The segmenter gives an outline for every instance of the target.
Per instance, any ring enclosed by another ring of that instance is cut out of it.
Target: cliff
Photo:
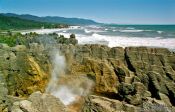
[[[90,93],[83,97],[83,102],[77,111],[88,112],[113,112],[124,111],[128,112],[145,111],[175,111],[175,54],[167,49],[163,48],[134,47],[128,47],[124,48],[118,47],[110,48],[103,45],[78,45],[73,34],[71,39],[56,38],[56,44],[44,45],[35,40],[36,43],[31,42],[28,47],[22,45],[18,45],[14,47],[9,47],[4,44],[0,45],[0,107],[1,112],[9,111],[13,111],[14,103],[25,100],[33,93],[37,91],[44,93],[51,76],[53,67],[50,56],[50,51],[53,49],[65,57],[66,65],[64,72],[65,76],[57,84],[69,83],[70,87],[77,86],[76,83],[81,82],[79,85],[88,86],[83,82],[87,81],[81,77],[85,77],[94,82],[95,85],[90,89]],[[23,111],[26,110],[19,107],[17,108],[21,110],[20,112],[32,112],[34,111]],[[42,112],[41,108],[31,107],[37,110],[35,112]],[[31,102],[35,102],[34,98]],[[76,81],[73,80],[77,77]],[[69,112],[72,109],[68,109]],[[58,112],[58,110],[54,111]]]

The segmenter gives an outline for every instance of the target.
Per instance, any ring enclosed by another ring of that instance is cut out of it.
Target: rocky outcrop
[[[157,48],[135,47],[129,47],[124,49],[119,47],[115,48],[109,48],[105,46],[99,45],[80,45],[76,46],[58,46],[65,56],[69,60],[69,72],[74,75],[81,74],[86,74],[96,82],[95,92],[104,96],[126,102],[132,105],[138,106],[142,104],[147,97],[150,97],[167,102],[167,106],[175,105],[174,100],[174,90],[175,92],[174,85],[175,87],[174,79],[175,73],[174,68],[174,64],[173,57],[175,55],[168,50],[163,48]],[[67,54],[70,56],[66,56]]]
[[[125,112],[125,111],[128,112],[137,112],[138,108],[132,105],[127,104],[127,103],[122,102],[118,100],[115,100],[103,97],[91,95],[92,96],[88,96],[86,99],[85,104],[82,110],[82,112],[122,112],[120,111]]]
[[[49,54],[51,50],[56,48],[56,52],[59,51],[61,55],[65,56],[66,60],[66,67],[65,74],[70,76],[66,79],[70,79],[75,77],[85,76],[94,81],[95,85],[91,93],[95,94],[87,97],[82,111],[89,112],[106,112],[115,111],[113,112],[122,111],[140,111],[137,109],[144,109],[148,108],[150,109],[160,107],[166,111],[171,111],[175,105],[175,54],[167,49],[161,48],[133,47],[122,48],[118,47],[110,48],[103,45],[78,45],[74,35],[71,35],[71,38],[66,39],[60,36],[51,34],[57,42],[48,44],[41,44],[45,41],[31,40],[27,47],[23,45],[19,45],[15,47],[9,47],[4,44],[0,45],[0,91],[0,109],[4,110],[11,104],[3,102],[5,101],[9,102],[8,95],[25,98],[36,91],[44,92],[46,86],[51,73],[52,67]],[[26,111],[29,107],[38,110],[46,109],[45,105],[38,105],[40,100],[44,103],[46,100],[38,96],[39,100],[30,100],[30,98],[21,102],[14,103],[13,108],[19,107],[16,110]],[[69,83],[73,86],[75,84]],[[35,107],[36,104],[39,108]],[[66,80],[68,82],[72,80]],[[148,105],[145,108],[144,105]],[[41,93],[36,93],[41,95]]]
[[[41,94],[40,92],[36,92],[32,94],[31,94],[27,100],[23,100],[16,102],[14,102],[12,108],[11,107],[12,111],[13,112],[66,112],[66,107],[62,104],[63,103],[59,101],[59,99],[51,95],[47,94]]]
[[[0,49],[0,55],[1,53],[0,60],[0,71],[2,72],[4,80],[1,80],[4,84],[8,90],[8,94],[16,96],[27,96],[36,91],[41,90],[39,91],[44,91],[45,87],[45,86],[47,83],[47,79],[49,72],[49,64],[46,58],[42,52],[38,53],[37,54],[38,51],[33,52],[27,51],[26,47],[22,45],[18,45],[18,46],[7,49],[9,50],[4,49]]]
[[[85,101],[85,105],[83,107],[82,112],[148,112],[174,112],[174,108],[172,107],[166,106],[166,104],[160,100],[153,99],[151,98],[147,98],[145,102],[142,105],[138,106],[131,105],[125,102],[122,102],[118,100],[111,99],[104,97],[92,95],[90,96],[88,96]]]

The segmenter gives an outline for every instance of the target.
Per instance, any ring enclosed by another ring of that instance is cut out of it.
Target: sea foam
[[[75,26],[70,28],[64,29],[48,29],[34,30],[33,32],[39,33],[40,34],[47,33],[51,33],[55,32],[60,35],[65,35],[66,38],[69,38],[69,35],[72,34],[67,31],[74,28],[76,30],[77,28],[82,29],[85,31],[85,34],[76,34],[76,38],[78,39],[78,43],[81,44],[102,44],[107,45],[110,47],[115,47],[119,46],[120,47],[137,46],[157,47],[160,47],[172,49],[174,50],[175,48],[175,38],[171,38],[157,37],[136,37],[118,36],[102,35],[98,34],[102,31],[101,30],[97,30],[91,29],[93,30],[86,29],[83,27],[81,27]],[[152,31],[150,30],[138,30],[130,28],[131,29],[124,30],[120,30],[120,32],[135,32]],[[86,35],[86,33],[92,33],[92,35]],[[57,31],[62,31],[61,33]],[[158,33],[163,33],[159,31]],[[103,32],[105,32],[104,30]],[[65,32],[66,31],[68,32]]]
[[[141,46],[156,47],[160,47],[172,49],[175,49],[175,38],[168,38],[154,37],[156,38],[150,37],[129,37],[113,36],[100,35],[95,33],[91,36],[79,35],[77,35],[77,38],[79,42],[79,44],[106,44],[110,47],[115,47],[119,46],[120,47],[137,46]]]

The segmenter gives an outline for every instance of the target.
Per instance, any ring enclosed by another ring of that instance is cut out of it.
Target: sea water
[[[43,34],[44,33],[52,33],[54,32],[63,35],[68,38],[70,34],[74,33],[75,34],[79,44],[101,44],[106,45],[110,47],[120,47],[137,46],[156,47],[158,47],[167,48],[171,50],[175,50],[175,25],[117,25],[109,24],[111,25],[106,25],[102,24],[104,25],[99,25],[79,26],[72,26],[68,28],[64,29],[51,29],[35,30],[35,32]]]

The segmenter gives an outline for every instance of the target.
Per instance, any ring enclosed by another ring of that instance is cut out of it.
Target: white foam
[[[173,38],[166,38],[158,37],[154,38],[148,37],[128,37],[112,36],[108,36],[100,35],[95,33],[91,36],[79,35],[77,35],[77,38],[79,42],[79,44],[108,44],[109,47],[114,47],[118,46],[122,47],[135,46],[143,46],[156,47],[160,47],[172,49],[175,49],[175,39]]]
[[[86,30],[86,33],[94,33],[91,36],[76,34],[76,38],[78,39],[78,43],[81,44],[104,44],[109,46],[110,47],[114,47],[118,46],[122,47],[133,46],[143,46],[158,47],[162,47],[171,49],[175,49],[175,38],[171,38],[153,37],[124,37],[118,36],[100,35],[97,33],[101,32],[105,32],[100,30],[101,29],[96,30],[92,29],[92,30],[87,29],[89,30]],[[66,28],[68,29],[47,29],[35,30],[35,32],[40,34],[45,33],[51,33],[56,32],[61,30],[66,31],[70,29],[71,28]],[[120,32],[137,32],[148,31],[152,31],[150,30],[135,30],[132,29],[128,30],[120,30]],[[67,38],[69,38],[70,33],[64,32],[65,33],[61,32],[63,33],[58,33],[59,35],[63,35]],[[162,31],[158,31],[156,32],[162,33]],[[77,27],[72,27],[75,28],[79,28]],[[82,28],[85,30],[84,27]]]
[[[22,34],[30,33],[31,32],[35,32],[39,34],[47,34],[56,32],[60,31],[64,31],[70,28],[64,28],[60,29],[56,28],[57,29],[40,29],[30,30],[22,32]]]
[[[134,30],[136,28],[130,27],[125,28],[129,30]]]
[[[162,31],[157,31],[157,33],[162,34],[164,32]]]
[[[145,30],[131,30],[127,29],[129,30],[118,30],[121,32],[143,32]]]
[[[93,32],[87,29],[84,29],[85,33],[90,33]]]
[[[32,32],[35,32],[39,34],[47,34],[56,32],[61,31],[64,33],[68,31],[66,30],[75,29],[81,29],[81,27],[79,26],[71,26],[67,28],[63,28],[59,29],[61,28],[47,29],[37,29],[31,30],[23,31],[20,33],[24,34]]]
[[[94,25],[87,25],[89,26],[85,26],[85,28],[89,28],[96,29],[101,29],[103,27]]]
[[[70,26],[69,29],[78,29],[82,27],[79,26]]]

